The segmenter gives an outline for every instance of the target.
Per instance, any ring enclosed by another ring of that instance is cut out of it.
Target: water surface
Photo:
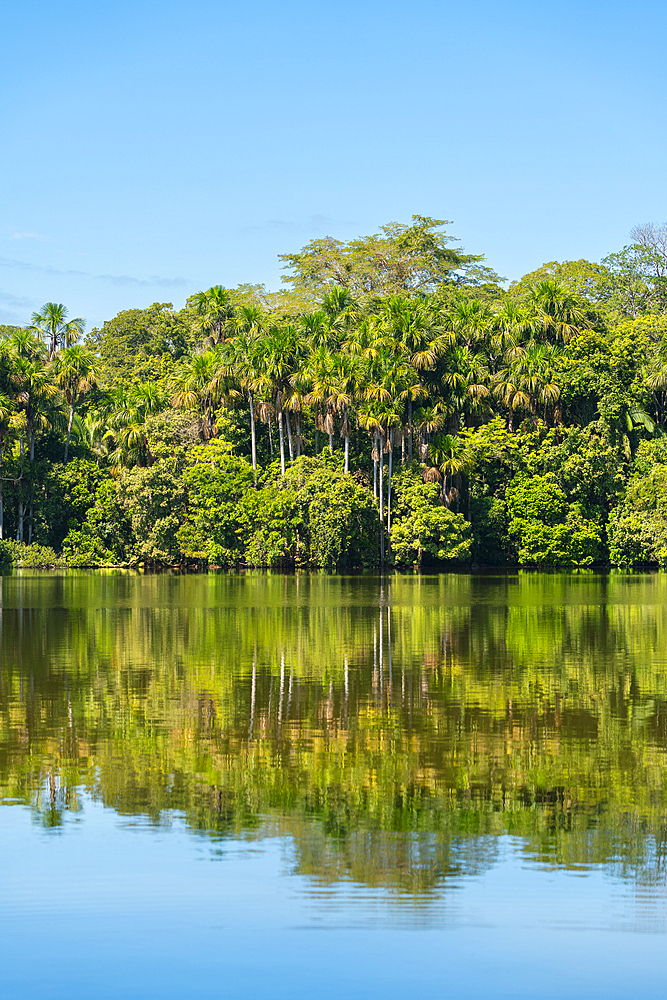
[[[87,997],[211,995],[229,997],[406,997],[418,990],[445,997],[613,997],[663,989],[666,949],[667,577],[657,576],[550,575],[369,577],[252,575],[142,576],[118,573],[25,574],[0,577],[0,991],[6,996]]]

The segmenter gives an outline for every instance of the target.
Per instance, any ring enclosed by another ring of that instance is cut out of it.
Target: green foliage
[[[577,565],[605,558],[607,523],[614,507],[616,558],[661,563],[660,503],[650,493],[662,488],[659,470],[640,499],[652,528],[631,507],[639,466],[622,504],[628,472],[639,445],[667,429],[667,227],[638,226],[632,245],[601,264],[579,261],[546,264],[503,293],[478,256],[465,254],[447,234],[444,221],[416,215],[409,225],[391,223],[372,236],[347,242],[315,240],[297,254],[284,255],[289,290],[272,294],[261,286],[214,287],[192,296],[179,314],[167,303],[121,313],[89,336],[86,349],[73,344],[83,328],[59,303],[47,303],[30,328],[0,330],[0,534],[64,549],[78,563],[206,563],[214,565],[359,565],[375,561],[379,507],[387,511],[391,464],[394,481],[393,558],[398,565],[422,560]],[[412,458],[420,463],[411,503],[403,502]],[[308,459],[325,443],[331,455]]]
[[[111,320],[105,322],[101,329],[93,329],[86,339],[86,346],[99,356],[103,372],[109,383],[134,377],[145,378],[164,374],[164,359],[177,359],[187,350],[189,333],[188,326],[178,314],[173,312],[171,303],[155,303],[146,309],[131,309],[120,312]]]
[[[0,552],[0,566],[10,565],[7,561],[8,555],[10,563],[20,568],[30,568],[47,569],[65,567],[67,563],[66,556],[58,555],[52,548],[34,543],[30,545],[12,540],[6,540],[2,543],[2,548]]]
[[[279,489],[279,502],[290,508],[294,530],[295,556],[321,567],[351,567],[376,562],[378,543],[378,519],[377,510],[368,491],[351,477],[343,473],[339,463],[326,458],[308,458],[303,456],[288,471]],[[296,532],[300,529],[304,534],[297,537]]]
[[[88,511],[95,501],[96,493],[101,484],[107,476],[97,464],[87,459],[75,458],[65,465],[59,463],[47,466],[43,476],[42,487],[36,496],[37,512],[36,539],[58,550],[61,546],[69,530],[82,528]]]
[[[181,559],[181,551],[178,542],[178,532],[185,519],[186,491],[181,479],[163,463],[158,463],[148,468],[135,467],[124,474],[118,484],[118,501],[130,525],[131,539],[128,551],[131,561],[165,564],[178,564]]]
[[[600,527],[584,517],[581,506],[576,504],[568,505],[565,494],[551,476],[533,476],[519,475],[513,480],[506,492],[509,517],[509,534],[516,541],[519,565],[574,566],[579,567],[591,565],[603,559],[603,536]]]
[[[326,567],[352,566],[374,561],[377,550],[378,515],[370,494],[351,477],[344,474],[334,459],[301,457],[280,479],[276,466],[269,468],[256,489],[254,472],[248,462],[230,454],[225,444],[215,440],[207,446],[194,449],[193,463],[184,473],[183,480],[188,496],[188,518],[177,535],[185,557],[222,565],[247,564],[253,566],[269,566],[305,563]]]
[[[611,443],[608,426],[602,420],[581,428],[574,426],[560,431],[561,441],[556,444],[554,431],[541,447],[536,463],[543,471],[552,473],[565,493],[570,503],[580,503],[588,518],[606,523],[611,507],[615,505],[623,491],[626,477],[627,461],[619,445]]]
[[[126,563],[129,557],[131,541],[131,523],[127,512],[119,499],[117,482],[113,480],[104,480],[96,492],[94,502],[88,510],[84,521],[80,529],[71,528],[63,542],[63,550],[70,565],[75,566],[114,565]]]
[[[583,259],[577,261],[553,262],[547,263],[535,271],[525,275],[518,281],[512,282],[508,290],[511,295],[525,295],[544,280],[554,279],[570,292],[594,302],[604,301],[611,293],[612,274],[604,264],[592,263]]]
[[[657,440],[641,442],[637,452],[623,499],[611,514],[609,529],[611,562],[616,565],[629,566],[650,564],[667,567],[667,439],[661,438]]]
[[[423,482],[418,470],[407,469],[394,478],[396,499],[395,518],[391,530],[391,548],[395,564],[401,566],[438,562],[445,563],[463,563],[469,560],[472,544],[470,524],[460,515],[443,506],[440,501],[440,489],[436,484]]]
[[[667,289],[665,285],[664,266],[664,258],[652,248],[637,243],[626,246],[620,252],[611,254],[602,261],[611,274],[610,290],[611,294],[611,304],[620,314],[635,317],[644,312],[664,313],[667,309]]]
[[[329,237],[313,241],[297,253],[278,255],[290,273],[283,279],[297,289],[314,290],[323,293],[334,287],[347,288],[355,296],[381,296],[435,291],[441,284],[489,282],[498,280],[498,275],[482,265],[483,256],[466,254],[450,245],[454,240],[441,231],[448,221],[413,215],[412,225],[392,223],[381,227],[381,233],[344,243]]]
[[[233,565],[241,561],[243,553],[242,526],[243,510],[241,504],[245,497],[251,502],[251,494],[254,490],[254,477],[252,468],[246,460],[229,454],[229,445],[215,438],[208,446],[196,446],[190,453],[190,464],[184,471],[182,479],[187,495],[187,518],[178,530],[178,543],[184,556],[189,559],[200,560],[223,566]]]
[[[169,409],[148,416],[143,425],[142,430],[146,440],[148,456],[151,463],[158,462],[168,466],[174,473],[179,473],[183,468],[192,449],[200,442],[197,414]]]

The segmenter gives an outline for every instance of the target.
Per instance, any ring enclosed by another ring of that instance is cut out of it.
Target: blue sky
[[[24,323],[45,301],[58,300],[96,326],[120,310],[166,300],[179,307],[189,294],[217,283],[264,282],[272,290],[280,286],[279,253],[297,250],[312,238],[328,235],[346,239],[374,232],[386,221],[408,221],[414,213],[454,220],[450,232],[509,279],[552,259],[597,259],[627,244],[632,224],[667,219],[665,168],[667,153],[665,32],[667,8],[658,2],[535,2],[348,0],[303,3],[124,0],[101,4],[71,0],[24,2],[5,7],[0,78],[0,198],[0,322]]]

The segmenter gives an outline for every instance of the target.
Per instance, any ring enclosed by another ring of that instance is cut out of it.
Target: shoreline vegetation
[[[261,285],[216,286],[191,297],[179,312],[166,302],[124,311],[84,337],[84,320],[69,318],[65,306],[48,302],[26,328],[0,327],[0,567],[262,568],[647,567],[667,567],[667,226],[637,226],[631,244],[597,264],[585,260],[549,263],[506,288],[481,255],[464,253],[443,221],[415,215],[410,224],[385,225],[378,234],[344,243],[327,237],[283,257],[285,289],[271,294]]]

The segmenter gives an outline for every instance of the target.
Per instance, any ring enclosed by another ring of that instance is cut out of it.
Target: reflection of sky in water
[[[5,996],[90,997],[140,996],[149,998],[206,995],[230,997],[406,997],[425,990],[431,996],[582,998],[659,994],[664,983],[665,936],[664,887],[640,890],[598,868],[579,874],[557,867],[547,868],[526,857],[520,840],[503,836],[480,846],[480,857],[488,847],[493,862],[477,875],[446,878],[429,897],[407,900],[398,893],[343,880],[332,884],[299,873],[293,845],[286,837],[258,833],[243,840],[193,836],[176,817],[170,826],[157,827],[84,800],[80,821],[68,819],[65,830],[43,830],[20,807],[4,808],[0,818],[0,955],[0,988]]]
[[[0,994],[23,997],[211,996],[323,998],[344,996],[616,997],[662,990],[667,925],[664,835],[667,812],[667,578],[523,574],[516,577],[400,577],[381,587],[375,578],[234,576],[26,576],[2,578],[0,687]]]

